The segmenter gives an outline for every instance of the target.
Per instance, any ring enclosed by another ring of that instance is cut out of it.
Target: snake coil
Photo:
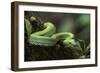
[[[56,28],[53,23],[49,22],[46,22],[43,24],[44,28],[43,30],[31,33],[33,32],[30,30],[32,30],[32,26],[30,22],[30,21],[29,21],[26,19],[24,20],[26,25],[26,29],[28,33],[29,39],[29,43],[33,45],[37,45],[50,46],[54,46],[59,40],[63,40],[63,44],[68,47],[70,47],[74,45],[75,45],[75,40],[72,38],[74,38],[74,34],[73,34],[70,32],[66,32],[56,33]],[[37,19],[34,17],[32,18],[31,16],[31,21],[34,21]]]

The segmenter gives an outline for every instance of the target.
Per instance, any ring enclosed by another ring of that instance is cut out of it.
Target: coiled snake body
[[[54,46],[59,40],[63,40],[63,44],[68,47],[70,47],[74,45],[75,45],[75,40],[72,38],[74,38],[74,34],[70,33],[71,32],[66,32],[56,33],[56,27],[54,26],[55,25],[50,22],[47,22],[43,24],[44,28],[43,30],[31,33],[31,31],[29,31],[31,29],[27,28],[30,27],[31,28],[30,22],[26,19],[25,18],[25,23],[28,27],[26,27],[29,32],[29,43],[33,45],[37,45],[50,46]]]

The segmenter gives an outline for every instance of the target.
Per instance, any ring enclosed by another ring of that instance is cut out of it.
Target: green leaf
[[[27,31],[28,39],[29,37],[32,32],[32,26],[28,19],[24,19],[26,31]]]

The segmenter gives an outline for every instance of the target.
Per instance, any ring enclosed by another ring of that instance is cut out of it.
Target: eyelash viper
[[[44,28],[43,30],[35,32],[32,33],[31,29],[32,31],[32,27],[30,21],[26,19],[24,19],[26,25],[26,29],[29,37],[29,43],[33,45],[38,45],[42,46],[40,45],[45,46],[54,46],[59,40],[63,40],[63,44],[68,47],[73,47],[71,46],[75,45],[75,40],[72,38],[74,38],[74,34],[73,34],[69,32],[64,32],[56,33],[56,28],[53,23],[49,22],[46,22],[43,24]],[[34,16],[33,19],[31,16],[31,21],[35,21],[36,20]]]

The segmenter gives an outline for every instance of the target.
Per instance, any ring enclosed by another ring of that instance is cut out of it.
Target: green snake
[[[29,39],[29,43],[33,45],[48,46],[54,46],[59,40],[63,40],[63,44],[68,47],[70,47],[74,45],[75,45],[75,40],[72,38],[74,38],[74,34],[73,34],[70,32],[64,32],[56,33],[56,28],[53,23],[49,22],[45,22],[44,25],[43,23],[44,29],[39,31],[34,32],[30,31],[32,30],[32,27],[30,21],[27,19],[24,20],[26,25],[26,29],[28,33]],[[35,21],[36,19],[33,17],[31,17],[31,21]]]

